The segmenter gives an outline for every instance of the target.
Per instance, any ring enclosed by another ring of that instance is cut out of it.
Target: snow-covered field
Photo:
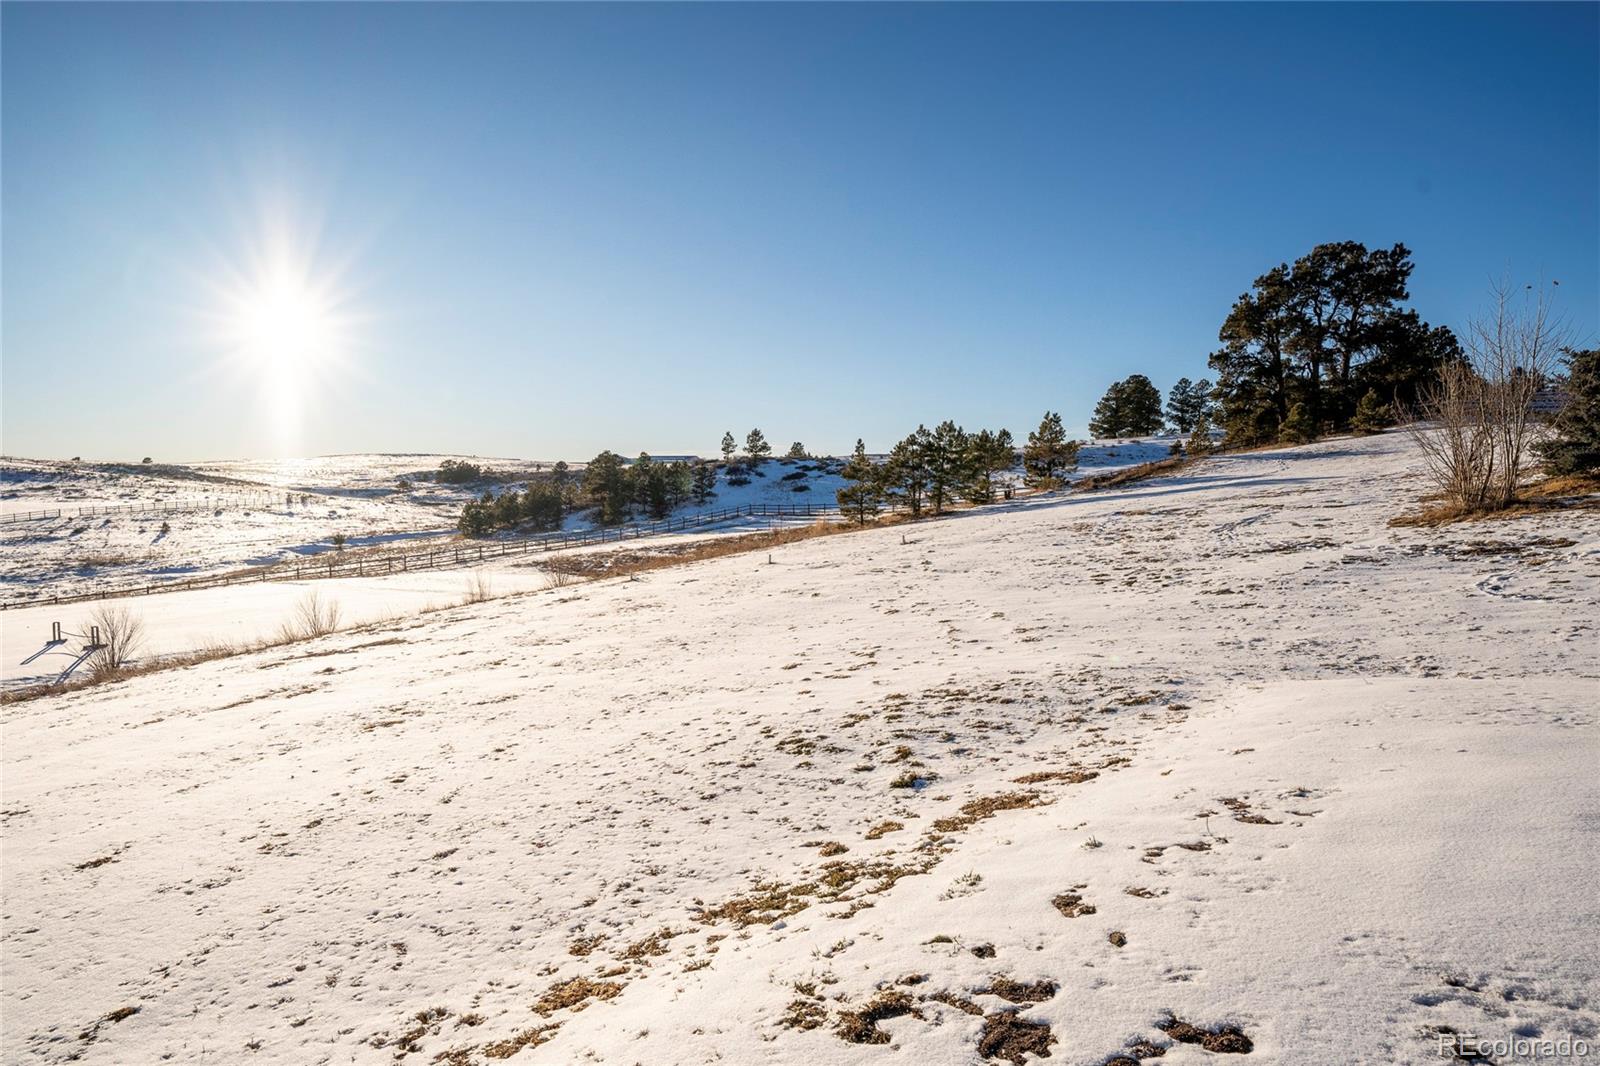
[[[434,455],[371,454],[284,460],[213,462],[180,467],[6,459],[0,462],[0,516],[18,516],[41,511],[61,514],[0,523],[0,599],[20,600],[158,585],[319,555],[333,550],[332,537],[344,534],[349,549],[410,545],[454,539],[462,505],[498,485],[437,485],[424,479],[447,459],[469,459],[515,479],[550,468],[552,462]],[[673,513],[676,518],[747,505],[832,507],[843,480],[828,464],[778,459],[763,464],[746,485],[733,485],[720,473],[715,497],[702,505],[685,505]],[[1097,442],[1085,447],[1078,477],[1136,464],[1167,454],[1166,441]],[[565,521],[568,531],[593,528],[592,515],[578,512]],[[414,483],[410,493],[396,490],[401,478]],[[523,483],[513,480],[502,487],[521,490]]]
[[[864,531],[617,580],[550,589],[3,708],[3,1060],[21,1063],[740,1063],[1014,1062],[1199,1064],[1250,1047],[1246,1062],[1387,1064],[1440,1062],[1440,1038],[1600,1044],[1596,696],[1600,694],[1600,518],[1592,511],[1432,530],[1386,526],[1425,490],[1407,439],[1392,435],[1209,460],[1183,474],[1106,493],[1031,498],[913,526]]]

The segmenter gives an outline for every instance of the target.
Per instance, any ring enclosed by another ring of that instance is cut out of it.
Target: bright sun
[[[337,321],[328,301],[311,285],[287,271],[277,271],[262,280],[239,300],[236,325],[239,345],[253,362],[270,372],[292,372],[312,367],[330,357],[336,347]]]

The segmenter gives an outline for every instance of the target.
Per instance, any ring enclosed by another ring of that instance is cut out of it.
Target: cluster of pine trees
[[[1409,299],[1408,283],[1415,266],[1405,245],[1371,249],[1356,241],[1320,244],[1291,264],[1283,263],[1264,274],[1233,305],[1218,334],[1223,346],[1210,356],[1209,365],[1219,375],[1214,391],[1220,420],[1230,443],[1302,442],[1340,428],[1372,433],[1392,423],[1394,407],[1413,403],[1421,386],[1435,378],[1442,364],[1463,359],[1459,343],[1448,327],[1433,327],[1400,304]]]
[[[497,495],[486,491],[481,499],[464,506],[458,525],[461,532],[471,535],[482,535],[498,528],[527,528],[540,532],[560,529],[565,516],[571,508],[571,480],[566,462],[558,462],[547,477],[529,481],[523,492],[509,491]]]
[[[1015,467],[1019,453],[1011,433],[1006,429],[969,432],[948,419],[930,430],[924,424],[896,444],[880,463],[868,456],[860,439],[842,472],[850,483],[836,492],[840,511],[862,524],[888,507],[903,508],[916,518],[926,511],[937,515],[959,498],[975,504],[989,503],[997,497],[996,475]],[[1030,479],[1041,484],[1053,483],[1058,476],[1076,465],[1078,442],[1067,439],[1059,414],[1047,412],[1038,429],[1031,433],[1021,455]]]
[[[654,518],[664,518],[675,508],[692,499],[702,504],[714,495],[715,468],[707,462],[655,461],[645,452],[631,463],[607,449],[590,461],[584,472],[580,496],[583,505],[593,507],[600,524],[615,525],[627,520],[636,508]]]

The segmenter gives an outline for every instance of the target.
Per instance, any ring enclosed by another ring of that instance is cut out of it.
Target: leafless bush
[[[326,635],[335,631],[339,626],[341,611],[337,601],[323,599],[317,590],[309,590],[294,607],[290,620],[282,629],[280,635],[284,640],[309,639]]]
[[[578,581],[578,575],[563,569],[552,568],[546,571],[544,587],[548,589],[559,589],[574,584]]]
[[[492,597],[492,588],[490,580],[485,571],[479,570],[473,572],[468,578],[465,598],[463,602],[467,604],[474,604],[486,601]]]
[[[144,621],[123,605],[108,605],[99,606],[91,615],[89,621],[91,635],[98,628],[99,641],[88,662],[90,676],[96,680],[104,680],[120,674],[139,652],[145,641]]]
[[[1417,409],[1409,412],[1408,431],[1419,447],[1430,475],[1451,503],[1465,512],[1508,507],[1515,499],[1534,428],[1533,399],[1554,368],[1561,350],[1571,344],[1571,330],[1553,312],[1543,286],[1515,299],[1508,283],[1495,286],[1491,311],[1469,322],[1465,342],[1466,361],[1443,366],[1436,381],[1420,391]]]

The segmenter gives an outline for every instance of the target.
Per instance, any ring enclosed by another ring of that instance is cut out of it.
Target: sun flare
[[[315,366],[336,354],[338,327],[336,315],[326,299],[312,284],[288,271],[279,270],[264,278],[240,296],[236,314],[235,329],[238,346],[251,362],[270,372],[298,372]]]

